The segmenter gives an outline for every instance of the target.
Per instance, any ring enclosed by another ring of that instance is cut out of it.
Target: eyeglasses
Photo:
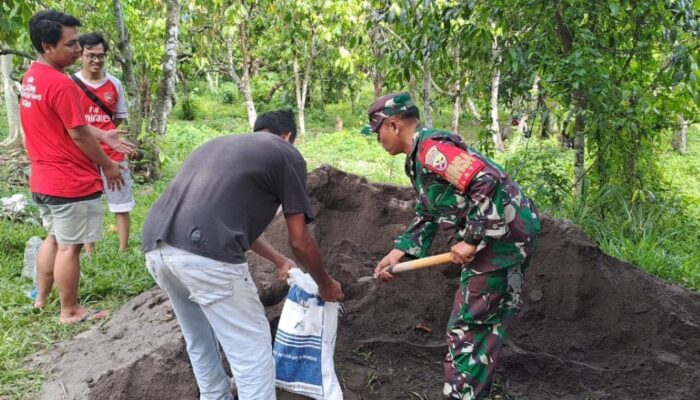
[[[83,54],[88,60],[93,61],[104,61],[106,56],[106,54],[102,53],[104,54]]]

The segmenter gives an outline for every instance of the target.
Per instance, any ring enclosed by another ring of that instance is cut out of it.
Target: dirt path
[[[520,399],[700,399],[700,295],[645,274],[633,266],[606,256],[576,227],[567,222],[545,217],[538,250],[527,274],[523,308],[513,321],[510,336],[497,372],[500,385],[508,395]],[[457,283],[458,267],[452,266],[405,274],[390,283],[356,283],[359,277],[370,275],[376,262],[390,249],[392,240],[412,218],[413,192],[408,188],[366,183],[364,179],[324,167],[310,174],[308,188],[318,217],[313,227],[330,271],[343,284],[347,298],[339,329],[335,360],[337,373],[343,384],[346,399],[441,399],[442,359],[445,353],[444,332]],[[36,368],[55,366],[53,377],[44,386],[41,398],[140,399],[195,399],[196,389],[184,348],[166,298],[157,290],[142,294],[114,315],[103,327],[89,331],[35,359]],[[274,267],[254,256],[250,264],[274,330],[286,288],[276,281]],[[288,252],[284,223],[278,219],[267,232],[269,241]],[[446,238],[440,237],[433,246],[434,254],[447,248]],[[279,400],[300,398],[280,392]]]

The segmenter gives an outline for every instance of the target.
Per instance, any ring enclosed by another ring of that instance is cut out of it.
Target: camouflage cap
[[[381,97],[372,104],[368,110],[369,126],[363,129],[363,133],[367,134],[372,132],[376,132],[383,121],[388,117],[402,113],[415,105],[409,93],[407,92],[396,92]]]

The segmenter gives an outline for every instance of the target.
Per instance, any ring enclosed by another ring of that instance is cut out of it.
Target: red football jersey
[[[34,62],[25,74],[22,84],[20,107],[21,120],[25,135],[26,147],[31,163],[30,190],[35,193],[58,197],[73,198],[86,196],[103,190],[102,180],[95,164],[82,152],[69,135],[68,129],[86,125],[85,119],[80,100],[80,93],[74,82],[60,71],[48,65]]]
[[[79,71],[77,75],[89,90],[92,91],[113,114],[112,118],[84,93],[82,89],[78,87],[81,97],[83,109],[85,113],[85,118],[87,123],[103,130],[109,130],[116,129],[116,126],[111,119],[126,119],[127,115],[126,105],[122,86],[118,79],[107,73],[105,77],[97,83],[90,82],[84,79]],[[110,147],[100,141],[103,150],[112,161],[122,162],[125,158],[124,154],[114,150]]]

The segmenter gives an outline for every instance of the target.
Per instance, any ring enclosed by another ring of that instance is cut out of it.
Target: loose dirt
[[[642,272],[636,267],[607,256],[572,223],[544,216],[539,246],[527,275],[522,308],[513,321],[499,367],[494,392],[507,399],[699,399],[700,391],[700,295]],[[331,274],[344,285],[346,298],[338,332],[335,365],[347,399],[441,399],[442,359],[446,351],[444,332],[458,280],[458,266],[446,266],[403,274],[389,284],[357,279],[371,275],[375,265],[391,247],[392,240],[413,217],[413,193],[410,188],[368,183],[365,179],[323,166],[309,175],[308,188],[316,214],[313,230]],[[108,322],[32,358],[35,368],[53,373],[42,389],[41,399],[196,399],[197,389],[178,328],[165,294],[155,289],[140,295],[114,314]],[[249,262],[273,330],[276,326],[287,287],[276,280],[275,267],[254,255]],[[284,221],[276,219],[266,233],[268,240],[288,254]],[[432,247],[435,254],[449,248],[446,236],[440,236]],[[279,400],[301,398],[278,391]]]

